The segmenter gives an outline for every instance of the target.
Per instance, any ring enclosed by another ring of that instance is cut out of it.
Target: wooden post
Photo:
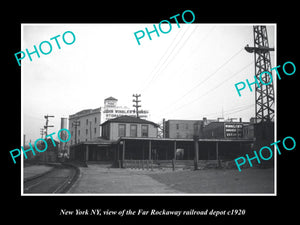
[[[149,140],[149,153],[148,151],[149,155],[148,159],[151,160],[151,140]]]
[[[220,143],[216,142],[216,158],[218,162],[218,167],[220,168],[221,167],[221,163],[219,159],[219,144]]]
[[[85,157],[85,161],[88,161],[89,159],[89,148],[87,144],[86,146],[86,150],[85,154],[86,152]]]
[[[125,153],[125,140],[123,140],[123,144],[122,153],[122,167],[124,167]]]
[[[195,150],[194,165],[194,169],[197,170],[198,170],[198,157],[199,159],[198,155],[199,147],[198,143],[198,139],[195,139],[194,142],[195,146]]]
[[[175,167],[176,153],[176,139],[174,142],[174,156],[172,160],[172,167],[173,171],[175,171]]]
[[[219,155],[218,157],[219,152],[218,149],[218,142],[216,142],[216,159],[219,160]]]

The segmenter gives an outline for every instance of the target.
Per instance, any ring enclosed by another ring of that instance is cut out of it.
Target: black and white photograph
[[[25,152],[22,158],[23,168],[23,194],[68,194],[133,195],[203,195],[276,194],[276,166],[272,151],[265,150],[256,159],[253,151],[274,142],[274,121],[276,117],[276,93],[269,74],[259,75],[264,71],[271,71],[272,65],[276,65],[276,24],[198,24],[182,22],[178,24],[166,21],[158,25],[143,24],[22,24],[22,49],[26,49],[24,59],[20,59],[22,66],[22,105],[23,145]],[[61,141],[58,135],[59,129],[69,129],[60,133]]]
[[[294,204],[297,194],[298,151],[297,146],[297,75],[298,57],[296,5],[288,2],[276,3],[259,2],[241,2],[237,4],[229,2],[199,2],[194,6],[180,6],[175,3],[158,5],[153,2],[121,5],[115,2],[113,7],[97,2],[69,2],[68,7],[55,3],[21,6],[6,7],[3,19],[3,64],[4,69],[2,87],[4,161],[2,165],[4,194],[4,220],[22,218],[22,223],[39,224],[46,221],[50,223],[141,224],[147,222],[153,224],[271,224],[280,220],[295,221],[299,208]]]

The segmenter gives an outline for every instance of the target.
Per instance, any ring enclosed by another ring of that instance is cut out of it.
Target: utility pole
[[[40,128],[41,139],[42,138],[43,139],[44,132],[44,128]]]
[[[48,125],[49,118],[48,120],[49,117],[55,117],[51,115],[45,115],[44,117],[46,120],[46,126],[45,124],[44,128],[46,131],[45,132],[45,136],[47,136],[48,132],[48,127],[54,127],[54,125]]]
[[[138,94],[134,95],[133,93],[133,97],[135,97],[135,99],[133,99],[133,102],[135,102],[135,105],[132,106],[136,108],[137,119],[138,118],[139,118],[138,108],[142,106],[137,104],[142,101],[138,100],[139,97],[141,97],[140,93],[138,96]]]
[[[80,122],[77,120],[73,121],[72,123],[75,128],[75,144],[77,144],[77,126],[79,126]]]

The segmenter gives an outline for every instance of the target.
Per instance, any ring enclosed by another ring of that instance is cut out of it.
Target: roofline
[[[116,142],[116,144],[123,140],[143,140],[160,141],[181,141],[194,142],[194,139],[189,139],[173,138],[169,138],[147,137],[120,137]],[[223,139],[213,139],[202,138],[198,139],[198,142],[252,142],[255,140],[253,139]]]
[[[123,121],[125,122],[116,121],[112,121],[115,119],[120,117],[116,117],[116,118],[111,119],[106,121],[99,125],[101,125],[101,126],[107,123],[126,123],[130,124],[135,123],[139,124],[140,123],[141,125],[141,122],[134,121],[132,122]],[[147,124],[151,124],[157,127],[159,127],[159,125],[155,123],[154,122],[139,118],[139,119],[143,121]],[[126,116],[128,115],[123,115]],[[119,116],[121,117],[123,116]],[[130,117],[129,115],[128,117]]]

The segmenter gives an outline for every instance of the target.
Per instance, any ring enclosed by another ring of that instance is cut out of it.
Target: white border
[[[24,162],[23,157],[21,157],[21,196],[188,196],[186,197],[195,196],[277,196],[277,150],[276,154],[274,154],[274,193],[228,193],[230,194],[222,193],[204,193],[206,194],[188,193],[177,194],[169,193],[171,194],[165,193],[161,194],[145,193],[142,194],[140,193],[135,194],[131,193],[126,194],[112,193],[97,193],[93,194],[89,193],[72,194],[68,193],[58,194],[53,194],[49,193],[45,194],[24,193],[24,172],[23,174]],[[221,26],[234,25],[241,26],[250,25],[248,26],[259,25],[274,26],[274,49],[275,47],[274,56],[274,64],[277,65],[277,23],[228,23],[224,24],[208,23],[204,23],[200,25],[210,25]],[[274,80],[274,86],[275,102],[274,107],[275,113],[274,120],[274,138],[277,142],[277,76],[273,76]],[[98,23],[65,23],[61,24],[45,23],[41,24],[27,23],[21,23],[21,49],[23,49],[23,25],[37,25],[41,26],[48,25],[57,25],[55,26],[70,24],[74,25],[79,24],[90,24],[95,25]],[[23,143],[23,133],[24,129],[23,124],[23,90],[24,92],[23,83],[23,70],[21,65],[21,147]],[[194,24],[200,24],[199,22]]]

